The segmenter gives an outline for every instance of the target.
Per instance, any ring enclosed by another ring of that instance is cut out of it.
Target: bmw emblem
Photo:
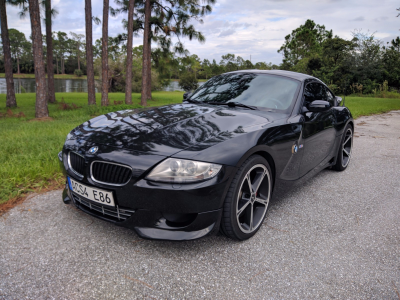
[[[93,146],[95,147],[91,147],[89,150],[89,151],[90,154],[94,154],[98,151],[98,147],[97,146]]]
[[[292,153],[294,154],[298,152],[298,147],[296,144],[292,146]]]

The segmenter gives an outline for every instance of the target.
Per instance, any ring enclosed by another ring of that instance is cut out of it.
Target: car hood
[[[118,111],[96,117],[80,125],[71,132],[74,139],[79,139],[91,143],[127,149],[154,154],[169,156],[185,149],[211,141],[210,146],[231,139],[237,135],[247,133],[249,128],[262,126],[271,122],[282,114],[274,114],[263,111],[207,105],[189,104],[177,104],[148,109],[140,112],[133,110]]]

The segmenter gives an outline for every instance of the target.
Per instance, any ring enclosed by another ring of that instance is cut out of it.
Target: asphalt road
[[[0,299],[196,299],[200,298],[247,299],[400,299],[400,111],[357,119],[352,163],[345,172],[325,170],[302,187],[295,190],[271,206],[263,226],[256,236],[246,242],[235,242],[221,236],[181,243],[142,240],[132,231],[115,226],[87,215],[61,202],[61,191],[54,191],[29,199],[0,218]]]

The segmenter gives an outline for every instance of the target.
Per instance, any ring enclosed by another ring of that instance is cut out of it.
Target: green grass
[[[400,99],[377,98],[363,97],[346,97],[345,101],[345,105],[349,108],[353,116],[353,118],[357,118],[361,116],[365,116],[375,114],[384,113],[393,110],[400,110]]]
[[[15,115],[22,112],[27,116],[22,118],[8,117],[0,117],[0,204],[17,195],[48,185],[51,180],[63,180],[59,167],[57,156],[62,147],[68,132],[75,127],[96,115],[113,111],[130,108],[139,108],[140,94],[133,94],[133,105],[113,105],[106,107],[100,107],[100,94],[96,94],[98,106],[92,107],[87,107],[87,93],[57,93],[56,97],[59,102],[63,99],[67,103],[73,103],[82,107],[75,110],[66,111],[59,109],[59,104],[49,104],[49,115],[55,120],[49,121],[33,121],[35,112],[35,94],[28,93],[26,94],[17,94],[18,107],[12,110]],[[346,103],[355,118],[360,116],[386,112],[400,109],[400,99],[367,98],[357,97],[346,97]],[[153,92],[153,100],[149,102],[149,106],[156,106],[182,102],[183,92]],[[116,101],[124,101],[124,93],[109,93],[110,105]],[[0,94],[0,114],[6,114],[5,103],[5,94]]]
[[[54,78],[57,79],[87,79],[87,76],[85,75],[80,76],[82,77],[78,77],[73,74],[54,74]],[[22,78],[26,78],[33,79],[35,78],[35,74],[13,74],[13,78],[15,79]],[[0,73],[0,78],[5,78],[5,73]],[[99,79],[99,76],[95,76],[95,79]],[[47,79],[47,74],[46,77]]]
[[[14,115],[23,112],[26,118],[4,117],[0,118],[0,204],[5,202],[9,199],[37,188],[45,187],[53,180],[59,181],[62,177],[58,163],[57,154],[61,150],[67,134],[75,127],[96,115],[113,111],[130,108],[139,108],[140,94],[133,94],[133,105],[114,105],[106,107],[100,107],[101,95],[96,93],[97,107],[87,107],[87,93],[56,93],[56,99],[60,102],[63,98],[66,103],[73,103],[82,107],[75,110],[65,111],[59,109],[59,104],[49,104],[49,113],[54,121],[31,121],[35,116],[35,94],[28,93],[26,94],[17,94],[18,108],[12,109]],[[153,92],[153,100],[148,102],[149,106],[156,106],[182,102],[183,92]],[[110,93],[109,98],[111,104],[115,101],[124,101],[124,93]],[[5,103],[5,94],[0,94],[0,113],[6,114]]]

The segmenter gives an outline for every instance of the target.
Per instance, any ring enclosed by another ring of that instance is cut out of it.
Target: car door
[[[336,136],[334,127],[335,123],[335,116],[331,107],[331,109],[321,112],[311,112],[304,110],[303,114],[305,119],[302,131],[302,144],[299,146],[304,148],[300,170],[300,176],[303,176],[322,162],[327,159],[327,162],[330,158],[329,155],[334,145],[335,137]],[[306,107],[310,103],[316,100],[322,100],[329,101],[333,107],[334,105],[334,98],[330,91],[321,83],[315,81],[306,85],[304,89],[303,106]]]

